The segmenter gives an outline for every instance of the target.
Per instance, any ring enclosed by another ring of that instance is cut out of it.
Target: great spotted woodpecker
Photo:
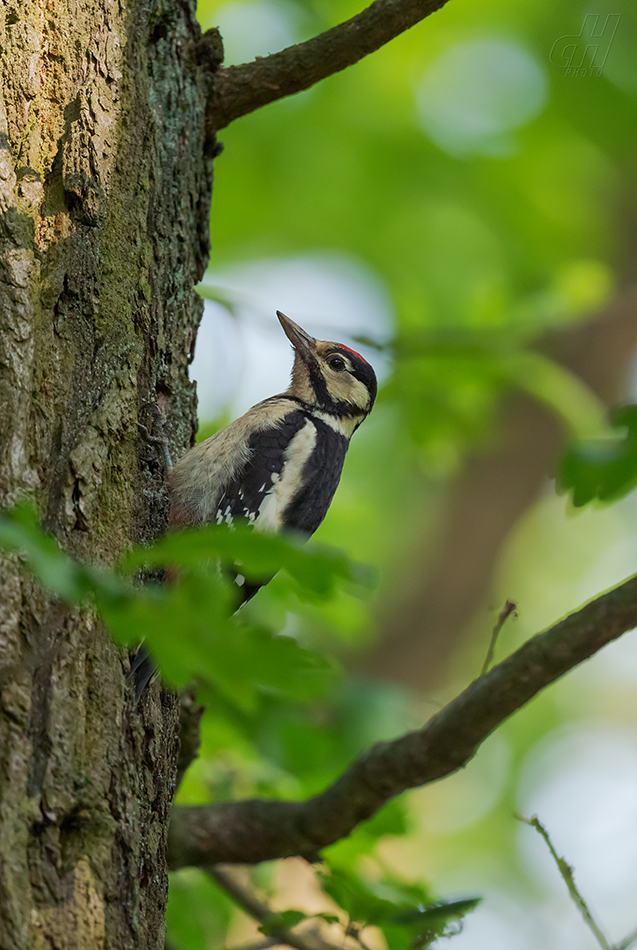
[[[373,408],[378,386],[373,368],[362,356],[343,344],[317,340],[278,310],[278,319],[295,352],[291,383],[284,393],[270,397],[247,411],[242,417],[186,453],[170,471],[172,526],[204,524],[211,521],[231,524],[237,518],[244,519],[258,530],[274,531],[289,528],[311,535],[323,521],[338,485],[351,436]]]
[[[175,528],[214,522],[232,524],[237,518],[249,522],[256,530],[277,531],[288,528],[311,535],[323,521],[338,485],[351,436],[373,408],[377,390],[376,376],[370,364],[359,354],[343,344],[317,340],[278,310],[278,319],[295,352],[291,383],[286,391],[258,403],[236,421],[190,450],[168,471],[171,497],[170,524]],[[136,702],[155,673],[154,664],[142,644],[130,663]],[[248,584],[237,574],[241,603],[249,599],[263,584]]]

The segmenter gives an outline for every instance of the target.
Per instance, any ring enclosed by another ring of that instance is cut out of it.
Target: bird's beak
[[[277,316],[284,331],[289,340],[295,349],[306,362],[309,358],[314,358],[316,347],[316,339],[309,334],[283,313],[277,310]]]

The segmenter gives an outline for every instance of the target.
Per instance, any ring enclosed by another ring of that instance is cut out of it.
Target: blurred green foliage
[[[240,600],[232,577],[238,567],[248,582],[258,582],[284,568],[302,595],[328,597],[336,583],[370,581],[365,571],[338,553],[305,546],[299,537],[258,535],[247,526],[213,525],[171,533],[150,546],[135,549],[122,559],[115,573],[73,560],[61,550],[54,539],[41,531],[33,506],[24,502],[0,515],[0,546],[21,555],[44,588],[69,603],[94,604],[117,642],[131,646],[145,640],[167,683],[178,689],[197,682],[203,699],[212,688],[239,712],[255,714],[262,693],[309,701],[323,694],[334,667],[317,654],[301,647],[294,639],[244,621],[244,614],[235,612]],[[176,583],[160,583],[147,577],[146,583],[131,584],[130,576],[168,567],[179,575]]]
[[[294,927],[304,921],[314,919],[330,924],[340,924],[348,936],[358,940],[359,933],[369,927],[378,927],[390,946],[400,950],[429,947],[438,937],[453,935],[465,915],[477,907],[480,899],[468,899],[454,902],[434,901],[426,888],[417,884],[407,884],[391,875],[386,875],[380,880],[372,884],[351,870],[326,866],[318,874],[324,893],[329,896],[344,916],[324,913],[310,914],[297,910],[289,910],[271,915],[258,929],[267,936],[276,936],[281,929]]]
[[[614,438],[578,441],[568,448],[562,461],[559,474],[559,483],[564,490],[572,490],[573,505],[580,507],[594,500],[606,503],[615,501],[632,491],[637,483],[637,406],[626,406],[612,414],[613,425],[618,431]]]
[[[381,930],[389,946],[398,950],[427,947],[439,937],[454,935],[454,925],[475,908],[481,901],[477,898],[451,902],[434,901],[428,889],[420,884],[408,884],[393,875],[385,873],[381,878],[373,883],[357,874],[349,867],[330,867],[319,874],[323,889],[348,916],[350,923],[356,923],[362,928],[373,925]]]
[[[505,394],[520,388],[556,413],[573,441],[559,479],[578,506],[597,497],[610,501],[633,486],[636,467],[630,414],[609,424],[596,397],[580,380],[543,354],[545,338],[603,309],[626,279],[635,205],[634,136],[637,9],[627,0],[587,7],[582,0],[522,2],[451,0],[444,9],[358,64],[298,96],[271,105],[222,131],[225,150],[217,161],[212,213],[212,268],[308,255],[340,254],[385,288],[394,322],[391,340],[370,340],[390,356],[392,369],[373,414],[353,440],[338,493],[318,536],[379,569],[380,587],[365,601],[341,591],[328,602],[302,603],[282,573],[246,609],[273,629],[291,631],[303,643],[347,657],[373,639],[379,616],[414,582],[410,554],[424,555],[423,537],[433,537],[445,488],[470,450],[493,441],[498,408]],[[568,720],[606,707],[601,691],[581,707],[567,684],[540,699],[485,746],[467,773],[394,804],[327,852],[332,866],[374,888],[384,875],[372,861],[387,853],[407,877],[493,881],[526,901],[534,888],[516,856],[515,807],[521,773],[538,740]],[[182,801],[202,802],[230,794],[307,795],[325,786],[369,743],[416,726],[431,710],[404,690],[350,676],[335,683],[323,702],[303,707],[273,701],[251,731],[230,722],[218,705],[204,721],[203,750],[180,792]],[[577,528],[570,548],[557,530],[556,544],[540,513],[526,528],[528,554],[513,553],[497,592],[523,602],[522,619],[501,635],[500,652],[578,603],[582,575],[594,563],[595,527],[583,541]],[[354,0],[198,0],[202,28],[220,25],[230,62],[241,62],[307,38],[360,11]],[[574,42],[590,13],[620,15],[619,26],[601,70],[582,75],[564,64],[564,37]],[[219,945],[218,935],[190,942],[182,928],[191,911],[173,888],[169,932],[179,950],[208,950]],[[486,617],[486,637],[458,661],[456,674],[462,684],[482,667],[491,621]],[[275,871],[257,883],[276,894]],[[390,949],[406,938],[384,933]],[[222,303],[232,312],[234,302],[222,291]]]
[[[336,584],[370,582],[367,573],[340,554],[306,546],[299,537],[260,535],[247,526],[214,525],[171,533],[153,544],[130,551],[113,572],[73,560],[39,526],[37,513],[29,501],[0,514],[0,548],[21,557],[43,588],[68,603],[97,608],[117,642],[131,646],[143,639],[154,660],[160,664],[163,680],[176,688],[195,685],[200,699],[214,703],[214,724],[228,741],[228,728],[236,727],[236,746],[255,738],[255,727],[266,719],[266,731],[285,745],[291,768],[298,773],[316,766],[322,769],[329,751],[326,743],[315,743],[317,729],[291,718],[292,734],[286,727],[286,712],[326,696],[331,665],[317,654],[299,646],[295,640],[245,622],[234,612],[237,604],[233,574],[239,568],[248,582],[256,582],[284,569],[295,582],[301,595],[328,599]],[[320,873],[323,889],[345,915],[313,914],[292,909],[272,914],[259,928],[266,937],[315,917],[342,926],[352,936],[369,926],[380,927],[397,950],[428,946],[437,936],[446,935],[479,901],[435,902],[423,886],[409,885],[388,874],[373,887],[351,869],[346,850],[340,854],[340,864]],[[169,921],[187,947],[205,946],[213,936],[221,941],[231,918],[227,901],[207,885],[203,876],[183,872],[174,883]],[[359,852],[369,851],[380,835],[404,832],[404,814],[394,801],[366,826],[354,849]],[[169,568],[175,576],[170,582],[158,583],[149,572]],[[277,782],[262,776],[261,794],[275,792]]]

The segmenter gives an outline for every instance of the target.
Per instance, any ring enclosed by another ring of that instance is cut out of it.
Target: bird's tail
[[[150,654],[142,642],[138,647],[134,654],[130,657],[130,670],[127,677],[129,682],[133,685],[134,691],[134,701],[136,706],[147,686],[158,674],[158,669],[153,660]]]

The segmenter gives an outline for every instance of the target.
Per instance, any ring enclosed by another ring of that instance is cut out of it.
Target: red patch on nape
[[[368,365],[366,360],[356,351],[349,347],[343,344],[338,344],[339,348],[344,350],[350,353],[354,356],[361,360],[364,364]]]

